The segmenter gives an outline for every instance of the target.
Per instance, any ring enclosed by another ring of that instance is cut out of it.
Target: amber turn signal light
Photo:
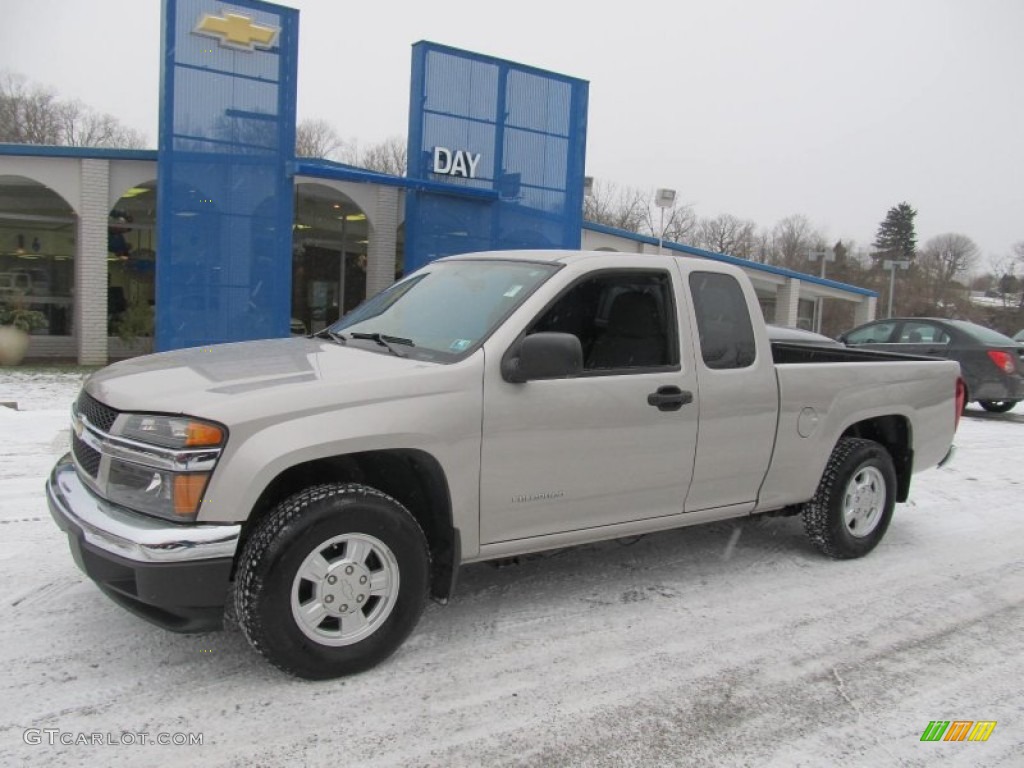
[[[187,425],[185,447],[195,447],[216,446],[221,444],[223,440],[223,430],[216,426],[207,423],[190,421]]]
[[[187,517],[192,517],[196,514],[209,477],[208,473],[194,473],[190,474],[180,474],[174,476],[174,510],[176,515]]]

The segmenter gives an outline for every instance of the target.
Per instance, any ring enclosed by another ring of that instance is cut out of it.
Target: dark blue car
[[[1000,413],[1008,411],[1024,398],[1024,348],[1008,336],[968,321],[931,318],[893,318],[871,322],[845,332],[838,339],[846,345],[899,353],[939,357],[959,361],[967,390],[967,401],[979,403],[985,410]]]

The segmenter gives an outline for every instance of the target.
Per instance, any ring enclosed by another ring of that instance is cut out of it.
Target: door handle
[[[678,410],[685,404],[692,402],[693,398],[692,392],[688,391],[682,391],[679,387],[673,386],[663,386],[658,388],[656,392],[648,395],[647,400],[648,404],[656,407],[662,411],[674,411]]]

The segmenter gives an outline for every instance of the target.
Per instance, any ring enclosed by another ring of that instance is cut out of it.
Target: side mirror
[[[572,334],[549,332],[543,332],[525,336],[518,346],[507,353],[502,363],[502,377],[510,383],[523,383],[529,380],[567,378],[579,375],[583,369],[583,357],[582,348],[579,338]]]

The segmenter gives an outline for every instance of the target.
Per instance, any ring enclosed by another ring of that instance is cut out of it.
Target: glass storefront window
[[[292,309],[291,330],[293,334],[313,333],[326,327],[363,302],[366,296],[368,228],[366,215],[349,197],[334,189],[321,184],[303,183],[296,186],[295,222],[293,229]]]
[[[0,176],[0,306],[6,309],[27,310],[33,335],[71,336],[73,332],[74,259],[77,218],[72,208],[56,192],[33,180],[16,176]]]
[[[108,293],[107,306],[109,335],[119,337],[126,341],[153,336],[154,327],[156,252],[156,199],[155,180],[129,189],[110,211],[108,221]]]

